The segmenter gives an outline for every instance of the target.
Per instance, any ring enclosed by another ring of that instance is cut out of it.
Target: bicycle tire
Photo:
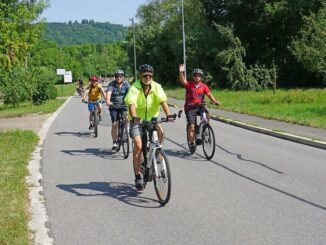
[[[123,152],[124,158],[125,159],[127,159],[129,155],[129,149],[130,145],[128,132],[128,128],[126,123],[123,123],[122,130],[122,135],[121,139]]]
[[[118,132],[117,143],[117,147],[116,152],[119,152],[121,148],[122,142],[122,130],[120,126],[120,124],[121,126],[120,121],[118,121]]]
[[[201,137],[202,137],[202,145],[204,154],[207,160],[211,160],[213,158],[215,151],[215,137],[214,132],[212,128],[209,124],[205,124],[207,125],[204,125]],[[207,151],[210,149],[208,148],[211,148],[211,152]]]
[[[159,175],[157,177],[155,172],[154,174],[154,188],[159,201],[162,205],[165,205],[170,199],[172,186],[171,183],[171,174],[168,159],[166,155],[163,150],[158,150],[155,152],[155,156],[157,161],[157,171]]]
[[[94,109],[93,116],[93,121],[94,133],[95,137],[98,137],[98,122],[97,113]]]

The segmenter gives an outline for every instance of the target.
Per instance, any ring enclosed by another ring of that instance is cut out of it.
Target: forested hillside
[[[43,36],[44,39],[52,40],[61,46],[66,45],[70,45],[92,43],[111,43],[122,40],[126,37],[127,28],[121,25],[112,24],[108,22],[95,22],[92,20],[83,20],[81,23],[68,21],[68,23],[47,23]]]

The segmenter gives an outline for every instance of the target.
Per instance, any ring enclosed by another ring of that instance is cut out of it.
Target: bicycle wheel
[[[117,143],[117,147],[116,152],[119,152],[122,144],[122,140],[123,128],[122,130],[120,121],[118,121],[119,125],[118,126],[118,134]]]
[[[209,124],[205,124],[207,125],[204,125],[202,133],[202,145],[204,154],[207,160],[211,160],[214,155],[215,151],[215,136],[212,128]]]
[[[156,177],[156,173],[154,173],[154,185],[155,191],[160,203],[164,205],[165,204],[169,201],[171,193],[171,175],[170,171],[169,164],[166,154],[161,150],[157,150],[155,154],[156,155],[157,167],[157,171],[158,175]]]
[[[123,152],[124,156],[124,159],[127,159],[129,155],[129,138],[127,124],[125,123],[123,123],[122,130],[122,140],[121,138]]]
[[[94,134],[96,138],[98,135],[98,122],[97,113],[94,109],[93,116],[93,120]]]

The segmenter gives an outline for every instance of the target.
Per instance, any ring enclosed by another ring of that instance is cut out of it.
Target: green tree
[[[16,0],[9,1],[1,1],[0,4],[0,66],[8,68],[22,64],[27,53],[38,40],[43,29],[43,22],[39,21],[39,17],[48,2],[44,0],[22,1]]]
[[[323,80],[324,85],[326,85],[326,21],[326,2],[323,8],[316,14],[312,13],[311,15],[304,17],[304,24],[297,38],[293,42],[293,47],[292,51],[298,61],[303,63],[306,69],[311,72],[317,73]]]

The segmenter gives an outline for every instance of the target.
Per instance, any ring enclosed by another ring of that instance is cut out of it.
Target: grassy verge
[[[0,105],[0,118],[18,117],[34,113],[41,114],[51,113],[57,110],[57,108],[63,104],[65,100],[63,99],[55,99],[57,100],[52,100],[46,102],[46,103],[37,106],[30,103],[24,103],[20,105],[18,106],[20,107],[6,107],[2,105]]]
[[[56,96],[61,97],[71,96],[75,93],[76,89],[76,84],[74,83],[68,83],[70,84],[65,84],[55,85],[56,89],[57,87],[58,95]]]
[[[222,103],[219,107],[219,109],[254,115],[269,119],[275,119],[298,124],[321,128],[326,128],[326,89],[310,89],[304,90],[300,89],[284,90],[277,90],[274,96],[273,91],[253,92],[243,91],[239,92],[219,90],[214,90],[213,88],[212,92]],[[166,92],[168,96],[180,99],[184,99],[185,92],[183,88],[167,88]]]
[[[37,144],[38,138],[32,131],[9,131],[7,132],[0,132],[0,214],[0,244],[29,244],[28,227],[27,228],[28,218],[28,213],[27,209],[28,203],[27,190],[24,179],[28,172],[26,165],[36,144]]]

